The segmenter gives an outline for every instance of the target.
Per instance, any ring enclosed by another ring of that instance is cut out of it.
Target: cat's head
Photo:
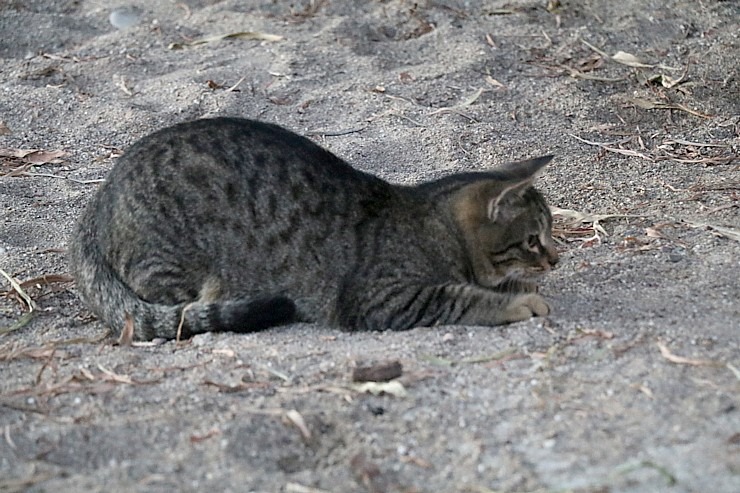
[[[484,286],[493,287],[508,279],[529,279],[551,268],[558,262],[558,256],[552,236],[552,217],[544,198],[532,185],[537,174],[553,157],[546,156],[508,164],[486,173],[480,173],[457,176],[468,182],[460,186],[451,195],[452,212],[463,233],[472,262],[473,274],[477,283]]]

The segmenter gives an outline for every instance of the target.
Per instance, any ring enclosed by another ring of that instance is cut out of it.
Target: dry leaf
[[[657,342],[656,344],[660,350],[662,356],[669,361],[678,364],[683,364],[695,366],[715,366],[718,364],[709,360],[700,360],[687,358],[673,354],[663,343]]]
[[[235,39],[256,40],[272,42],[282,41],[285,38],[283,36],[251,31],[244,31],[232,33],[212,36],[191,41],[179,43],[172,43],[168,45],[168,49],[173,50],[210,43],[216,42],[227,39]]]
[[[8,135],[12,133],[11,131],[4,122],[0,121],[0,135]]]
[[[488,74],[485,78],[485,79],[487,83],[494,87],[506,89],[506,86],[502,83],[489,75]]]
[[[58,163],[63,162],[61,158],[68,155],[68,153],[62,150],[48,151],[33,149],[8,149],[0,148],[0,157],[17,158],[24,162],[36,165],[51,163]]]
[[[219,429],[214,428],[202,435],[196,435],[194,434],[190,436],[190,443],[199,443],[204,441],[208,439],[221,433]]]
[[[403,385],[398,380],[387,382],[366,382],[359,384],[353,386],[354,390],[361,393],[370,393],[374,395],[387,394],[402,398],[408,395]]]
[[[611,58],[618,63],[632,67],[641,68],[652,68],[656,66],[643,63],[636,57],[632,54],[621,51],[617,51]]]

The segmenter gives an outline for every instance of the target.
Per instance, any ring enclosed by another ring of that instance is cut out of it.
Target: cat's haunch
[[[248,332],[297,321],[319,322],[351,330],[398,330],[442,324],[497,325],[549,314],[549,306],[537,292],[534,276],[554,266],[558,257],[551,234],[552,217],[542,195],[531,186],[537,173],[552,159],[548,156],[505,165],[489,171],[457,174],[415,186],[394,185],[359,170],[307,139],[275,125],[237,118],[215,118],[184,123],[155,132],[137,142],[121,157],[81,217],[70,245],[70,262],[81,298],[105,324],[119,331],[130,316],[136,339],[172,338],[210,331]]]

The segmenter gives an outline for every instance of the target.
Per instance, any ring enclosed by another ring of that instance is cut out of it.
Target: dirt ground
[[[539,1],[295,1],[177,0],[135,3],[138,9],[126,17],[119,0],[6,0],[0,8],[0,269],[22,285],[15,290],[4,276],[0,282],[0,492],[373,492],[740,492],[740,2],[712,0],[613,0]],[[418,328],[404,333],[343,333],[328,327],[301,324],[249,335],[208,334],[179,343],[124,346],[78,302],[73,283],[67,282],[64,252],[75,219],[117,157],[131,142],[164,125],[213,115],[239,115],[275,122],[311,137],[358,167],[393,181],[407,183],[547,153],[557,154],[539,184],[558,215],[561,265],[544,279],[542,290],[555,306],[551,316],[499,328],[455,327]],[[403,375],[380,396],[364,392],[350,381],[355,367],[393,361],[403,364]],[[32,317],[19,289],[36,304]]]

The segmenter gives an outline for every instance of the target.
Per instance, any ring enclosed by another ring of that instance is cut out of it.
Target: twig
[[[231,87],[225,90],[227,91],[224,92],[231,92],[235,91],[240,84],[244,81],[246,77],[243,77],[238,81]]]
[[[355,127],[347,129],[333,131],[331,130],[316,130],[310,131],[305,135],[314,136],[340,136],[355,133],[361,132],[367,128],[367,126],[360,127]]]
[[[607,143],[603,143],[585,140],[573,134],[567,134],[576,139],[587,144],[597,146],[607,151],[617,153],[623,155],[642,158],[643,159],[651,161],[655,161],[655,158],[651,157],[647,155],[634,150],[624,149],[612,147]]]
[[[100,183],[105,181],[105,179],[77,180],[78,179],[47,173],[39,173],[24,171],[22,171],[19,175],[31,177],[41,177],[56,178],[71,181],[75,183],[82,184],[89,184]]]

